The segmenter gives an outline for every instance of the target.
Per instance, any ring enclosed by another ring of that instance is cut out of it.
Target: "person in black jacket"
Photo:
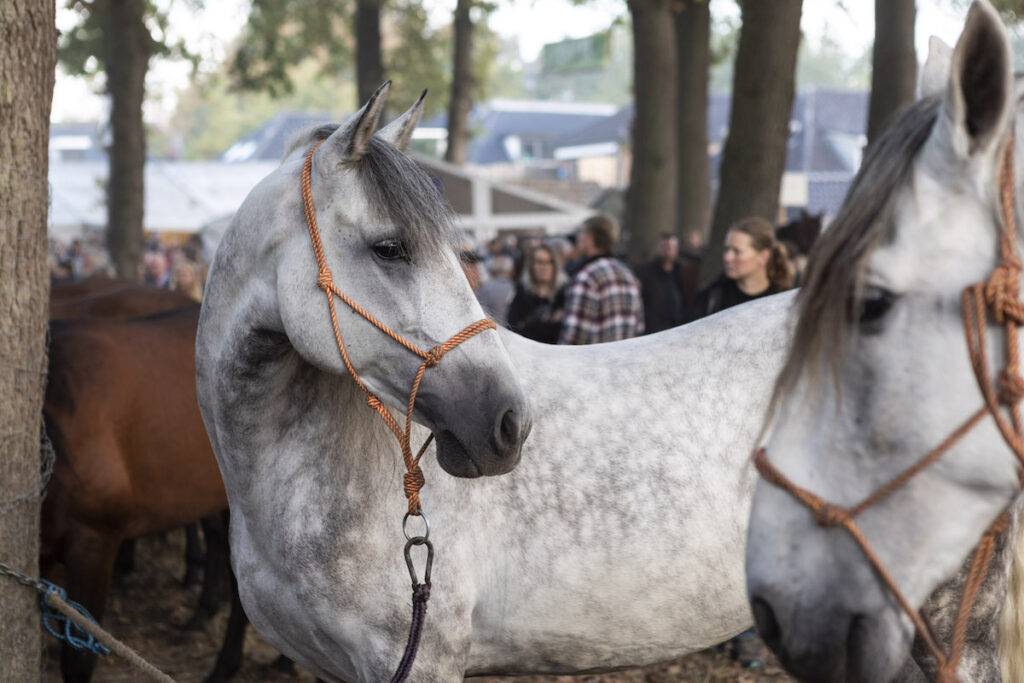
[[[687,254],[681,258],[679,240],[673,233],[663,233],[659,243],[657,257],[639,269],[637,274],[640,281],[645,318],[645,333],[653,333],[681,325],[690,319],[699,268],[699,260]]]
[[[507,319],[509,329],[526,337],[540,342],[554,344],[558,342],[561,329],[567,278],[561,267],[557,254],[549,245],[541,244],[533,248],[526,256],[522,277],[508,310]]]
[[[793,269],[785,249],[775,238],[773,226],[761,217],[752,217],[741,220],[731,227],[727,233],[723,253],[723,274],[699,294],[695,318],[703,317],[752,300],[784,291],[792,287],[794,278]]]

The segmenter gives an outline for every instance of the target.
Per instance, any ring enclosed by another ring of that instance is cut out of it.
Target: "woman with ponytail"
[[[697,317],[703,317],[752,300],[781,292],[793,286],[794,272],[784,246],[775,239],[774,230],[769,222],[759,216],[741,220],[730,228],[726,236],[723,254],[723,274],[700,294],[697,307]]]

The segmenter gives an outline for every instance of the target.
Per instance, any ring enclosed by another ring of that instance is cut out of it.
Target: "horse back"
[[[115,527],[126,538],[190,522],[227,505],[220,476],[199,412],[195,388],[194,343],[200,308],[195,306],[127,321],[92,319],[51,321],[50,366],[43,411],[59,456],[55,474],[70,500],[53,502],[66,505],[70,514],[91,524]]]
[[[75,319],[87,317],[99,317],[117,319],[126,319],[191,306],[195,303],[183,293],[154,287],[120,279],[99,278],[81,282],[55,286],[50,290],[50,320]]]

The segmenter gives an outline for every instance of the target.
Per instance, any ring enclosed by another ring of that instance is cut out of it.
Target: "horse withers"
[[[939,652],[947,638],[968,644],[1000,632],[1004,680],[1023,681],[1019,552],[1007,552],[987,532],[1021,492],[1014,437],[1001,434],[989,413],[1002,416],[1004,409],[989,401],[1008,348],[1001,326],[1019,322],[1012,312],[1002,319],[1018,285],[1020,250],[1013,229],[1019,184],[1001,188],[1001,181],[1020,176],[1023,123],[1009,40],[997,14],[986,1],[975,2],[951,59],[935,51],[924,71],[923,99],[901,114],[871,148],[840,213],[813,254],[789,356],[777,382],[774,418],[757,464],[768,479],[757,485],[747,546],[748,587],[759,630],[790,671],[812,680],[885,681],[894,677],[914,641],[914,613],[938,587],[962,569],[977,545],[982,556],[997,546],[988,581],[1010,586],[1005,598],[984,588],[973,619],[955,628],[953,618],[933,622],[937,643],[925,627],[919,629],[933,673],[948,681],[954,674],[955,652]],[[996,658],[959,665],[959,680],[999,680],[1001,663]],[[1010,362],[1000,393],[1017,410],[1016,369]],[[983,304],[973,309],[975,291],[965,289],[988,281]],[[1017,525],[1012,523],[1007,546],[1018,546]],[[990,303],[997,315],[978,317]],[[988,278],[1000,263],[1000,281]]]

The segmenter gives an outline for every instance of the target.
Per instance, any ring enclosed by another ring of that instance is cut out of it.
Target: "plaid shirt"
[[[640,284],[629,268],[619,261],[609,257],[599,257],[586,264],[575,277],[568,289],[560,344],[589,344],[626,339],[641,335],[645,326]]]

